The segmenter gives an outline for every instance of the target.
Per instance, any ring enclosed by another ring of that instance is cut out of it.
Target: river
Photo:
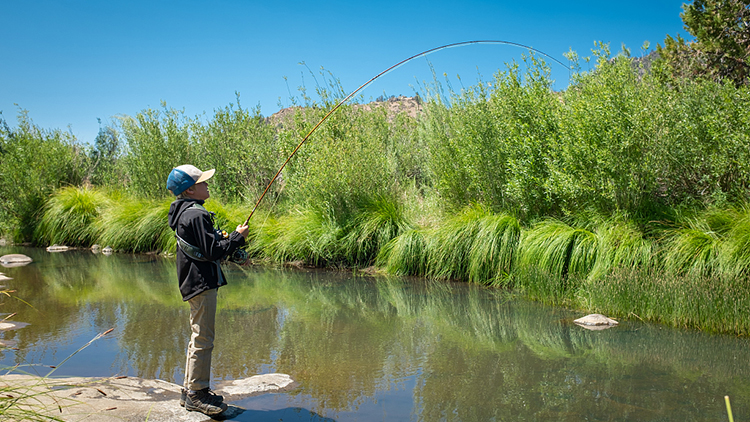
[[[300,384],[294,391],[245,399],[231,404],[255,411],[241,414],[232,420],[266,420],[410,421],[727,421],[724,395],[730,395],[735,418],[743,421],[750,413],[750,340],[625,320],[618,327],[592,332],[571,323],[583,313],[534,303],[502,291],[461,283],[367,276],[351,272],[244,267],[228,264],[225,268],[230,285],[220,289],[213,367],[214,383],[272,372],[287,373]],[[0,247],[0,255],[22,252],[35,260],[27,266],[1,269],[11,279],[1,283],[16,291],[1,301],[0,313],[18,313],[11,320],[28,323],[26,327],[0,333],[0,340],[17,348],[0,350],[0,367],[41,374],[68,358],[55,372],[54,376],[100,376],[129,375],[181,383],[189,329],[187,307],[178,294],[174,260],[150,255],[116,254],[109,256],[83,251],[52,253],[36,248]],[[97,334],[112,328],[113,332],[75,353]]]

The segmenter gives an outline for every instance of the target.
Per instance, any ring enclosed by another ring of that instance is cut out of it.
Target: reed
[[[724,241],[720,258],[722,273],[728,276],[737,277],[747,276],[750,272],[750,205],[747,204],[734,210],[731,214],[733,216],[731,227],[725,230]]]
[[[710,332],[727,333],[744,336],[750,334],[750,324],[746,316],[750,309],[750,287],[744,277],[731,277],[703,276],[696,273],[686,273],[681,275],[660,270],[632,269],[621,269],[605,277],[588,281],[586,288],[579,291],[579,303],[592,311],[605,312],[611,315],[637,318],[666,324],[671,326],[696,328]]]

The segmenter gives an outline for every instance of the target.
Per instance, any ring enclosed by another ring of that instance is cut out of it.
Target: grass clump
[[[656,248],[653,241],[645,237],[643,233],[634,222],[622,217],[617,217],[610,220],[606,220],[599,223],[596,230],[598,240],[596,261],[588,277],[589,279],[598,278],[608,275],[614,270],[624,268],[628,269],[645,268],[655,265],[655,252]]]
[[[35,238],[38,243],[50,245],[55,244],[75,246],[85,246],[90,245],[97,239],[98,235],[94,222],[100,217],[101,213],[109,207],[110,203],[109,199],[103,191],[95,188],[69,186],[56,191],[45,204],[39,224],[35,230]]]
[[[350,265],[370,265],[382,247],[402,233],[410,229],[412,225],[406,218],[400,204],[396,201],[384,196],[380,196],[372,200],[368,201],[354,218],[341,242],[342,258]]]
[[[329,213],[314,209],[298,209],[278,218],[270,217],[257,236],[257,244],[251,249],[257,254],[277,262],[300,261],[313,265],[320,266],[338,263],[340,256],[337,244],[343,230]]]
[[[153,199],[138,200],[122,197],[113,201],[113,205],[101,217],[95,224],[100,234],[98,240],[102,245],[109,246],[116,250],[132,252],[140,252],[163,251],[174,252],[176,248],[176,243],[173,232],[167,224],[167,217],[172,199],[159,200]]]

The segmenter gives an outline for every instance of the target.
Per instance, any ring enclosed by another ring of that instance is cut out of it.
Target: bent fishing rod
[[[296,147],[281,166],[258,199],[250,214],[243,225],[248,225],[251,218],[268,191],[288,163],[302,146],[319,127],[335,112],[344,104],[372,82],[404,64],[414,59],[448,48],[465,46],[475,44],[500,44],[513,46],[527,49],[539,53],[561,65],[570,71],[570,67],[566,65],[561,61],[542,51],[529,46],[514,42],[499,40],[474,40],[448,44],[426,50],[405,59],[387,68],[363,84],[340,101],[312,128]]]

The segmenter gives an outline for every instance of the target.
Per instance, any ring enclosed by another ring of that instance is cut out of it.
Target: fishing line
[[[405,59],[395,64],[381,72],[363,84],[339,102],[313,127],[296,147],[279,169],[269,183],[257,201],[250,214],[243,225],[248,225],[250,220],[264,197],[287,164],[302,146],[317,129],[320,125],[328,119],[338,108],[349,100],[360,91],[372,82],[390,72],[410,61],[417,58],[426,56],[432,53],[449,48],[458,47],[476,44],[500,44],[513,46],[527,49],[538,53],[550,59],[564,67],[570,72],[571,68],[552,56],[538,49],[522,44],[508,41],[498,40],[474,40],[448,44],[426,50]]]

